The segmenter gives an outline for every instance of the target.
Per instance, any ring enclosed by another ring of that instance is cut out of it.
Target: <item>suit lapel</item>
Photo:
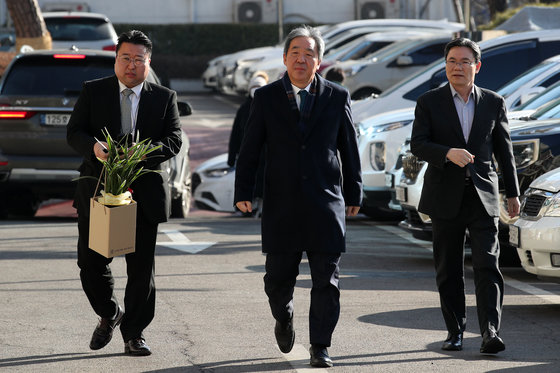
[[[152,88],[149,82],[145,81],[143,86],[139,103],[136,121],[136,131],[140,133],[140,139],[146,138],[146,135],[144,133],[145,125],[145,121],[144,119],[148,117],[148,113],[150,109],[150,104],[152,92]]]
[[[121,133],[120,95],[120,92],[118,80],[116,76],[113,76],[113,78],[110,82],[111,88],[110,92],[112,92],[107,98],[107,106],[101,110],[107,110],[109,119],[109,123],[103,124],[103,127],[107,127],[110,133],[116,135],[120,135]]]
[[[447,117],[452,118],[451,125],[453,133],[459,137],[462,143],[466,144],[464,137],[463,132],[452,94],[451,88],[449,82],[444,88],[442,92],[443,94],[442,103],[442,107],[446,111]]]
[[[317,73],[316,77],[317,81],[317,91],[316,96],[309,123],[306,123],[304,134],[304,139],[307,138],[313,129],[319,121],[319,113],[321,113],[329,101],[329,98],[332,92],[332,88],[328,87],[324,84],[324,80]]]
[[[483,100],[482,93],[482,92],[479,87],[475,86],[474,88],[475,94],[475,105],[472,125],[468,140],[468,144],[469,143],[480,138],[477,134],[481,128],[480,129],[480,124],[478,123],[478,119],[480,116],[478,108],[479,108],[482,98]]]

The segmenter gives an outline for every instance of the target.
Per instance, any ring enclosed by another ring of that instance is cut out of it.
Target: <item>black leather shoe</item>
[[[449,332],[447,338],[444,342],[441,348],[442,350],[451,351],[458,351],[462,350],[463,334],[464,333],[460,333],[454,334]]]
[[[151,355],[151,351],[149,347],[145,342],[146,341],[142,338],[134,338],[136,339],[132,339],[125,343],[125,354],[129,354],[135,356],[146,356]]]
[[[309,350],[311,356],[310,361],[310,365],[314,367],[332,367],[333,363],[328,354],[327,348],[322,346],[312,345]]]
[[[292,350],[295,338],[295,332],[293,326],[293,318],[284,323],[277,321],[276,322],[274,330],[277,343],[280,350],[284,353],[288,353]]]
[[[101,349],[107,345],[111,341],[114,329],[121,323],[124,313],[119,305],[117,315],[115,319],[101,318],[98,324],[93,333],[90,343],[90,349],[95,350]]]
[[[499,352],[505,350],[505,345],[502,339],[498,336],[496,331],[492,330],[486,330],[483,334],[483,339],[482,344],[480,350],[481,353],[494,354]]]

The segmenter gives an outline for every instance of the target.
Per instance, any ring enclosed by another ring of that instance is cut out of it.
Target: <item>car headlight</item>
[[[545,207],[543,216],[556,217],[560,217],[560,193],[557,193],[551,197],[546,199],[543,204],[543,207]]]
[[[527,167],[534,163],[538,160],[539,156],[539,139],[530,139],[532,140],[514,141],[512,142],[513,152],[516,166],[518,169]]]
[[[381,171],[385,169],[386,155],[386,149],[385,142],[374,142],[370,144],[370,162],[371,166],[374,170]]]
[[[222,177],[226,176],[227,175],[235,170],[233,167],[223,167],[206,170],[204,173],[206,176],[215,178]]]
[[[412,120],[408,120],[404,121],[400,121],[380,125],[366,126],[361,123],[358,126],[359,132],[359,136],[370,136],[376,133],[390,131],[398,129],[408,125],[412,123]]]

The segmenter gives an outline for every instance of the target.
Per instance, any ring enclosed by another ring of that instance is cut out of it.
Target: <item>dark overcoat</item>
[[[498,161],[505,186],[506,197],[514,197],[519,195],[519,191],[504,99],[495,93],[475,86],[475,111],[471,130],[467,141],[465,141],[458,115],[453,100],[450,84],[430,91],[420,97],[417,102],[411,140],[411,152],[429,163],[424,178],[424,182],[418,210],[434,218],[453,219],[458,215],[464,191],[466,173],[468,169],[477,192],[489,216],[499,216],[499,182],[493,157]],[[445,159],[450,148],[462,148],[474,155],[474,162],[462,168]]]
[[[251,201],[256,173],[262,148],[266,145],[265,160],[264,195],[262,218],[262,248],[265,253],[288,251],[316,251],[337,253],[345,251],[345,206],[360,206],[362,196],[361,171],[355,130],[353,125],[348,90],[331,83],[316,74],[317,84],[317,93],[310,117],[303,132],[298,126],[300,111],[291,106],[284,84],[279,80],[261,88],[256,91],[236,168],[235,201]]]
[[[165,170],[161,170],[161,163],[177,154],[181,147],[181,130],[175,92],[164,87],[145,81],[140,98],[135,129],[140,133],[140,140],[150,138],[153,146],[162,146],[150,154],[147,161],[142,162],[145,168],[161,171],[143,175],[132,184],[133,198],[138,204],[138,213],[142,213],[152,224],[166,221],[169,215],[170,205],[168,182],[169,176]],[[102,128],[106,127],[113,138],[121,137],[120,93],[117,76],[111,77],[85,82],[76,104],[67,128],[67,140],[70,146],[83,156],[83,161],[79,169],[81,176],[99,177],[102,169],[102,163],[96,159],[93,149],[96,139],[103,140]],[[82,177],[78,182],[74,203],[80,215],[89,216],[89,200],[94,194],[96,181]]]

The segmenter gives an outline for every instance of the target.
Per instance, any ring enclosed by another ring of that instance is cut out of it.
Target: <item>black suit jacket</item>
[[[264,194],[262,220],[262,243],[264,252],[296,251],[345,252],[345,206],[359,206],[361,202],[361,172],[356,137],[351,115],[349,93],[344,89],[317,76],[317,93],[310,119],[303,133],[298,126],[299,110],[291,108],[282,79],[256,90],[236,168],[235,201],[252,201],[253,188],[262,148],[266,144],[265,161]]]
[[[90,176],[99,177],[102,169],[102,163],[95,158],[93,151],[96,137],[103,141],[102,129],[106,127],[113,138],[121,137],[120,97],[118,80],[116,76],[85,82],[69,122],[67,130],[67,140],[70,146],[83,155],[83,162],[79,168],[80,176]],[[175,92],[164,87],[145,81],[140,98],[137,116],[136,127],[141,140],[148,138],[152,140],[152,146],[162,145],[159,149],[151,153],[149,159],[143,162],[146,169],[161,170],[160,164],[178,153],[181,147],[181,130]],[[169,175],[163,169],[162,172],[143,175],[132,184],[133,198],[138,204],[138,211],[153,223],[165,222],[169,216],[170,204],[168,183]],[[94,194],[96,181],[89,179],[79,179],[74,204],[80,215],[89,216],[89,200]]]
[[[498,161],[503,179],[507,198],[519,196],[519,190],[506,113],[504,99],[492,91],[475,87],[475,111],[471,130],[467,143],[465,141],[457,112],[453,101],[450,84],[430,91],[420,97],[417,102],[411,140],[411,152],[429,163],[425,176],[419,207],[419,211],[434,218],[449,219],[457,217],[462,199],[467,167],[469,170],[476,190],[488,214],[495,217],[499,215],[499,194],[498,177],[492,156]],[[446,160],[446,154],[450,148],[464,148],[475,156],[474,163],[462,168]]]

